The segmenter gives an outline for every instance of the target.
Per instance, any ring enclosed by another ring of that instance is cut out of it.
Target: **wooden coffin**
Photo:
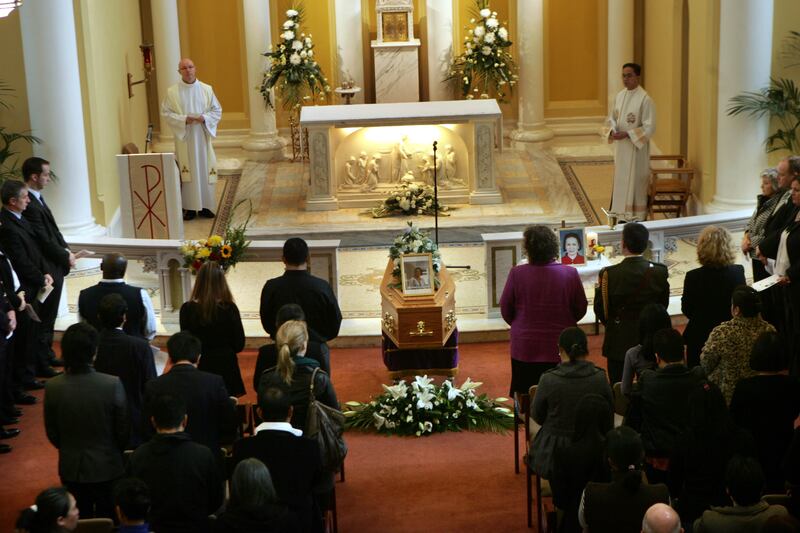
[[[380,287],[382,315],[382,331],[401,349],[415,349],[440,348],[446,343],[456,326],[455,305],[455,285],[444,264],[438,274],[439,286],[433,295],[417,296],[404,295],[401,289],[399,280],[392,275],[393,261],[389,259]]]

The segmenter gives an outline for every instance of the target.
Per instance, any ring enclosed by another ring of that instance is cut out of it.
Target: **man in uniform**
[[[622,242],[622,252],[625,257],[621,263],[602,269],[599,275],[599,283],[595,292],[594,306],[595,316],[605,325],[605,336],[602,349],[602,355],[607,358],[608,375],[612,384],[621,381],[624,359],[627,350],[639,343],[639,316],[643,308],[650,303],[660,304],[667,308],[669,301],[669,285],[666,265],[652,262],[642,257],[649,241],[649,232],[644,225],[637,223],[626,223],[623,229]]]
[[[222,110],[211,86],[196,80],[195,66],[191,59],[182,59],[179,63],[178,70],[181,75],[181,81],[169,88],[161,107],[161,113],[165,118],[175,138],[175,155],[180,171],[182,204],[184,212],[184,220],[193,220],[199,211],[200,217],[211,218],[215,216],[211,209],[215,203],[215,186],[217,179],[216,159],[211,140],[217,133],[217,127],[221,118]]]

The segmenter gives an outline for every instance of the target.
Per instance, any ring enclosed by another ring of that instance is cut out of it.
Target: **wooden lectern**
[[[398,280],[392,274],[394,264],[390,258],[380,286],[384,361],[393,377],[404,375],[425,373],[453,375],[457,372],[457,334],[455,308],[455,285],[444,264],[437,276],[440,285],[433,295],[421,296],[406,296],[399,288]]]

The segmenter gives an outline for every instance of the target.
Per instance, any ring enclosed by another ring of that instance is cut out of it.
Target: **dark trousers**
[[[624,360],[614,360],[609,358],[607,361],[607,371],[610,384],[612,385],[618,382],[621,382],[622,378],[623,371],[624,365]]]
[[[35,367],[37,371],[43,370],[50,366],[51,361],[55,358],[55,354],[52,349],[53,338],[54,334],[54,327],[57,316],[64,280],[62,275],[53,274],[54,280],[53,289],[46,300],[38,305],[37,312],[41,320],[35,340],[36,344],[36,350]]]
[[[82,483],[66,481],[62,479],[63,484],[76,499],[76,504],[80,512],[81,518],[110,518],[116,520],[114,510],[113,491],[113,487],[116,480],[93,483]]]
[[[11,417],[11,413],[14,408],[14,400],[12,377],[13,366],[12,361],[12,344],[4,338],[6,335],[0,332],[0,417]]]
[[[13,379],[15,387],[21,392],[22,386],[35,380],[36,362],[36,352],[35,350],[39,324],[32,321],[28,315],[24,312],[17,312],[17,326],[13,338]]]

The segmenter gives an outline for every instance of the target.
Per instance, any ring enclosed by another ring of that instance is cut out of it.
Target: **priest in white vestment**
[[[175,139],[175,156],[180,172],[182,205],[184,212],[184,220],[191,220],[199,213],[200,217],[211,218],[215,216],[212,210],[215,206],[215,186],[218,176],[216,159],[211,140],[216,137],[218,124],[221,118],[222,110],[211,86],[197,80],[194,63],[189,59],[181,59],[178,69],[182,79],[175,85],[169,88],[161,107],[161,112],[171,129]]]
[[[619,214],[621,219],[628,220],[632,217],[643,221],[646,215],[648,182],[650,174],[649,142],[655,131],[655,106],[648,94],[639,84],[640,80],[641,67],[633,63],[628,63],[623,66],[622,75],[625,88],[617,94],[608,119],[602,133],[609,143],[615,142],[615,170],[610,211]]]

